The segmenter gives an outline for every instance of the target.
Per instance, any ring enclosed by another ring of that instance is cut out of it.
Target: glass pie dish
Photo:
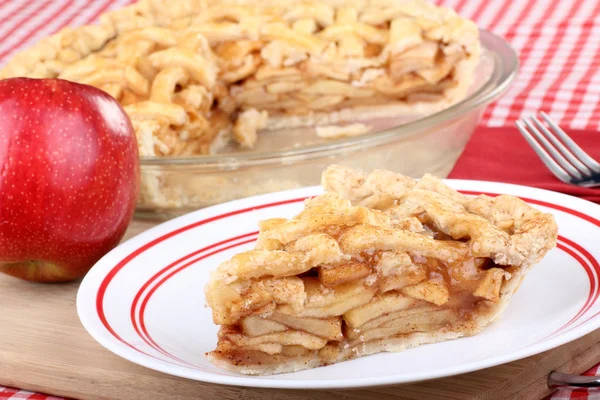
[[[434,114],[360,121],[370,130],[368,134],[338,139],[325,139],[314,134],[313,127],[262,132],[256,146],[250,150],[228,147],[217,155],[186,157],[141,157],[141,190],[135,216],[143,218],[169,219],[197,209],[248,196],[319,184],[321,173],[328,165],[335,163],[362,170],[387,169],[412,177],[429,173],[446,178],[475,129],[485,107],[508,89],[518,72],[518,58],[513,49],[501,37],[486,31],[480,31],[482,52],[469,93],[462,101]]]

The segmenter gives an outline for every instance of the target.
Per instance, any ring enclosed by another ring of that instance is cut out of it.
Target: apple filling
[[[368,345],[421,332],[452,332],[458,328],[476,330],[472,314],[485,310],[493,303],[499,300],[501,287],[504,281],[511,278],[511,274],[488,258],[473,258],[465,251],[463,257],[449,262],[433,257],[426,257],[418,252],[389,250],[385,248],[353,254],[342,262],[316,265],[296,276],[287,276],[278,280],[263,276],[254,278],[239,291],[238,303],[230,302],[219,335],[219,344],[210,357],[246,366],[271,364],[277,365],[285,359],[294,362],[305,359],[323,365],[359,356]],[[322,226],[322,231],[336,231],[341,251],[356,240],[357,227]],[[416,233],[427,238],[441,233],[433,229]]]

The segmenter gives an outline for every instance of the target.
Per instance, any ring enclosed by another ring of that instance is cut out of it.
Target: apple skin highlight
[[[137,142],[131,122],[117,101],[103,91],[90,86],[57,79],[12,78],[0,81],[0,271],[22,279],[43,282],[63,282],[81,278],[105,254],[117,245],[123,236],[133,215],[139,191],[139,160]]]

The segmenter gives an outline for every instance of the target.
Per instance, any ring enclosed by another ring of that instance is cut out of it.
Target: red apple
[[[46,282],[63,282],[81,278],[105,254],[119,243],[131,219],[139,190],[139,161],[135,134],[129,119],[119,104],[109,95],[94,87],[57,79],[38,79],[15,78],[0,81],[0,271],[26,280]]]

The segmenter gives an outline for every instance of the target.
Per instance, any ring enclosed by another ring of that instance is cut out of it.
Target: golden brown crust
[[[135,4],[103,15],[99,24],[65,29],[13,57],[0,72],[2,78],[18,76],[62,78],[96,86],[119,99],[134,123],[143,156],[194,155],[218,151],[232,136],[241,146],[251,147],[256,139],[256,129],[329,124],[402,114],[426,114],[440,110],[464,97],[479,57],[480,49],[477,26],[448,9],[434,6],[423,0],[357,0],[349,1],[327,0],[180,0],[175,3],[163,0],[141,0]]]
[[[518,266],[537,263],[555,244],[557,236],[556,223],[551,215],[538,211],[517,197],[506,195],[495,197],[481,195],[474,198],[461,194],[444,184],[441,180],[430,175],[425,175],[419,182],[388,171],[374,171],[369,174],[362,173],[340,166],[332,165],[322,175],[322,185],[326,190],[341,193],[354,204],[378,208],[373,199],[380,201],[382,197],[393,200],[395,204],[382,210],[397,216],[400,211],[403,217],[410,217],[422,212],[426,213],[440,230],[455,239],[470,237],[471,251],[474,256],[492,258],[496,264]],[[407,208],[412,208],[412,212],[406,212]]]
[[[261,222],[259,236],[255,249],[237,255],[217,267],[205,289],[208,305],[212,308],[214,323],[221,325],[217,349],[207,356],[220,367],[251,374],[279,373],[325,365],[380,351],[395,351],[422,344],[476,334],[501,314],[526,274],[556,243],[557,227],[552,216],[539,211],[514,196],[471,197],[460,194],[429,174],[418,181],[389,171],[377,170],[367,174],[333,164],[325,170],[321,180],[326,193],[306,201],[304,210],[290,220],[277,218]]]

